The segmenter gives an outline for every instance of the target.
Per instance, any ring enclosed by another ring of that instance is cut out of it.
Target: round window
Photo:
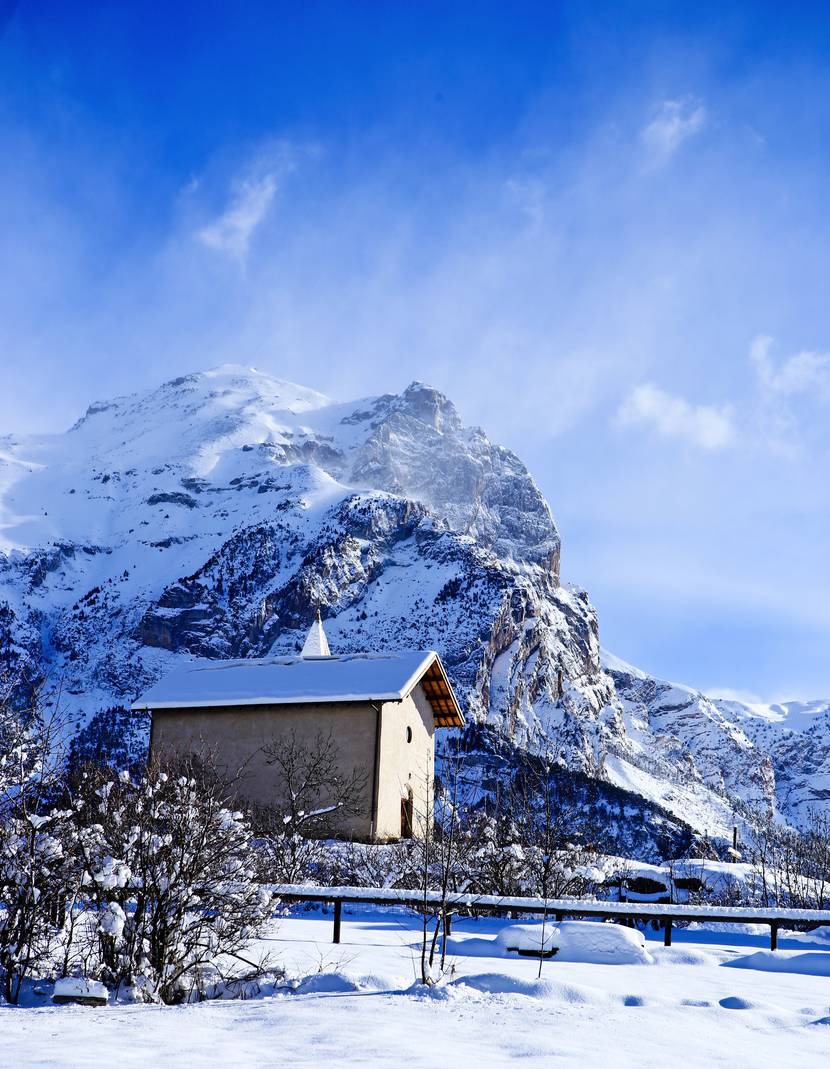
[[[406,739],[407,743],[411,743],[412,739],[412,730],[410,726],[407,726],[406,731]]]

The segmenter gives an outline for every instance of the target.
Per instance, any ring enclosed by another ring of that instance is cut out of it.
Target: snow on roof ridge
[[[206,658],[192,661],[186,664],[174,667],[171,671],[185,671],[189,672],[216,671],[244,667],[291,666],[309,659],[299,654],[290,655],[258,658],[244,658],[213,660]],[[408,648],[394,651],[370,652],[356,652],[337,654],[311,659],[336,663],[342,663],[358,660],[373,661],[399,660],[405,657],[417,654],[424,658],[433,655],[437,651]]]

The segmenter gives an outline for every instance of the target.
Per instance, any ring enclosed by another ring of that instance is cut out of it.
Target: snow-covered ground
[[[0,1011],[0,1066],[76,1067],[173,1065],[181,1067],[356,1066],[475,1064],[476,1068],[512,1065],[520,1058],[542,1065],[624,1066],[825,1066],[830,1048],[830,939],[817,934],[782,940],[775,955],[764,949],[766,933],[694,930],[677,932],[674,947],[665,949],[657,938],[647,940],[649,964],[598,964],[550,959],[537,980],[538,962],[505,952],[510,940],[497,938],[509,921],[457,920],[450,946],[454,977],[431,992],[411,987],[417,973],[418,919],[404,911],[364,908],[344,914],[343,943],[331,945],[331,918],[315,912],[282,919],[262,945],[300,986],[245,1001],[212,1002],[182,1007],[114,1006],[96,1009],[45,1006]]]

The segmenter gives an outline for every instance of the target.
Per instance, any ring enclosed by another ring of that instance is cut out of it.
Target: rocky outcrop
[[[434,512],[446,519],[451,529],[469,535],[499,556],[541,564],[558,580],[561,543],[549,508],[527,470],[513,453],[491,444],[480,428],[464,429],[453,404],[435,390],[414,382],[400,397],[382,397],[365,416],[370,432],[356,452],[351,469],[351,481],[422,501]]]

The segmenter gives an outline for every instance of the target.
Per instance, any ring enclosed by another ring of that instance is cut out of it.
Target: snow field
[[[391,1066],[414,1061],[420,1066],[445,1066],[452,1058],[480,1069],[513,1065],[521,1058],[538,1065],[625,1066],[824,1066],[830,1046],[830,953],[804,941],[796,950],[752,952],[756,943],[751,933],[717,933],[718,943],[693,942],[702,932],[684,932],[681,944],[666,949],[655,939],[645,939],[650,964],[604,964],[553,959],[540,963],[505,952],[511,923],[492,919],[456,919],[450,946],[451,976],[434,990],[416,986],[419,946],[418,918],[406,911],[361,908],[344,912],[343,944],[331,945],[331,917],[320,912],[296,913],[280,920],[255,950],[268,952],[287,971],[287,980],[263,997],[178,1007],[112,1006],[99,1010],[52,1006],[0,1011],[0,1065],[74,1069],[118,1063],[119,1068],[167,1064],[184,1067],[337,1066]],[[612,926],[585,922],[564,922],[597,929],[594,940],[617,939],[599,932]],[[624,930],[631,948],[642,948],[639,934]]]

